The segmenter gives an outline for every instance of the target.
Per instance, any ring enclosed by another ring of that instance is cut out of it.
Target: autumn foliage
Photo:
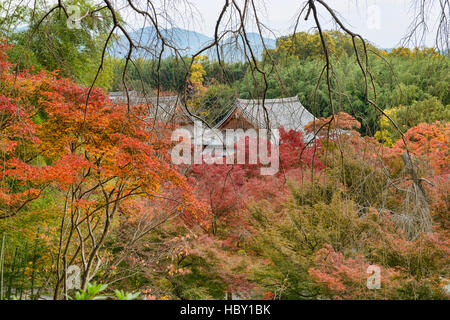
[[[21,214],[30,203],[49,192],[58,197],[54,204],[62,220],[62,232],[59,236],[65,247],[54,248],[57,262],[54,266],[57,275],[56,288],[60,286],[63,275],[59,259],[70,259],[81,262],[84,285],[97,272],[95,265],[101,261],[100,252],[119,209],[129,200],[139,197],[151,198],[159,196],[171,198],[178,204],[175,209],[182,217],[192,219],[199,224],[204,208],[194,197],[191,189],[186,180],[171,163],[168,151],[171,143],[164,136],[164,129],[152,131],[144,119],[143,107],[114,106],[102,90],[95,88],[91,91],[53,73],[25,71],[17,75],[8,70],[10,66],[2,60],[3,71],[0,86],[0,164],[2,168],[0,175],[0,218],[10,218]]]
[[[2,41],[0,50],[0,221],[14,221],[16,232],[41,244],[38,263],[28,268],[40,268],[52,284],[54,298],[61,298],[68,294],[64,284],[67,263],[81,266],[83,286],[95,279],[141,290],[148,299],[223,298],[227,292],[246,298],[280,299],[447,299],[442,280],[450,276],[449,214],[449,123],[420,124],[410,129],[390,147],[359,133],[362,124],[344,111],[326,118],[319,118],[305,126],[305,132],[280,129],[279,157],[280,169],[275,175],[260,176],[261,164],[197,164],[175,166],[170,159],[170,125],[147,120],[146,106],[113,105],[103,90],[83,87],[53,72],[25,70],[16,75],[7,59],[8,44]],[[415,172],[424,185],[433,232],[408,234],[405,225],[411,220],[416,208],[415,182],[400,156],[408,150],[411,154]],[[379,266],[381,273],[381,289],[374,290],[367,287],[369,266]],[[201,89],[204,74],[200,62],[195,61],[190,82]],[[36,235],[21,223],[31,217],[41,229]]]
[[[443,123],[437,122],[432,124],[422,123],[417,126],[410,129],[406,132],[404,136],[407,146],[412,153],[419,157],[423,157],[427,160],[434,171],[438,175],[442,174],[447,175],[450,173],[450,123]],[[401,139],[399,139],[394,147],[397,148],[405,149],[405,142]]]

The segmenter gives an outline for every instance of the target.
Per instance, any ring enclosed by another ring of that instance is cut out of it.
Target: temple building
[[[287,130],[292,129],[298,131],[303,131],[304,126],[315,118],[300,102],[297,96],[288,98],[272,99],[260,100],[255,100],[237,99],[235,104],[230,111],[215,127],[222,130],[227,129],[236,129],[241,128],[245,130],[250,128],[257,129],[278,129],[282,127]]]
[[[194,119],[187,111],[181,102],[179,96],[162,96],[156,97],[152,96],[150,97],[139,94],[137,91],[129,91],[127,96],[125,92],[110,92],[109,97],[114,104],[127,104],[129,100],[130,105],[149,105],[149,110],[148,119],[156,119],[160,121],[169,122],[173,123],[179,126],[189,127],[194,125]]]
[[[231,143],[231,141],[226,141],[225,136],[226,129],[241,129],[246,132],[249,129],[267,129],[269,132],[282,127],[286,130],[304,131],[304,126],[315,118],[301,103],[297,96],[288,98],[270,99],[260,100],[255,100],[237,99],[231,109],[214,127],[210,128],[204,124],[202,128],[203,142],[205,144],[221,145]],[[187,111],[179,96],[144,97],[135,91],[130,91],[128,95],[128,99],[124,92],[111,92],[109,96],[113,103],[121,103],[126,104],[129,99],[131,105],[141,104],[149,106],[149,119],[157,119],[161,121],[170,122],[187,129],[193,134],[196,118]]]

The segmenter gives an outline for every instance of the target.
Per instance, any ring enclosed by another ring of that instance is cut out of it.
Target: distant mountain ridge
[[[168,46],[165,47],[162,56],[164,58],[174,55],[174,51],[171,47],[177,48],[182,56],[191,56],[197,53],[204,47],[211,43],[214,39],[198,32],[179,28],[169,28],[160,31],[163,37],[168,40]],[[129,34],[133,41],[139,44],[139,48],[135,50],[134,57],[150,58],[154,58],[158,57],[161,49],[161,43],[157,39],[156,29],[153,27],[145,27],[133,32]],[[244,45],[241,38],[228,37],[221,41],[222,48],[219,53],[224,56],[224,60],[228,62],[243,61],[245,57]],[[264,45],[258,33],[248,33],[247,38],[252,48],[253,53],[257,59],[261,58],[265,45],[267,49],[273,49],[277,46],[275,39],[268,38],[264,38]],[[123,36],[115,41],[109,51],[112,56],[122,58],[127,55],[129,46],[127,39]],[[212,60],[217,60],[216,48],[211,48],[201,54],[206,55]],[[250,52],[246,53],[250,56]]]

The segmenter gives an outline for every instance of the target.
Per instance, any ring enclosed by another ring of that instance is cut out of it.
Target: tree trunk
[[[408,172],[412,179],[413,183],[413,192],[415,196],[416,201],[414,210],[411,212],[414,223],[415,228],[413,236],[416,236],[419,232],[423,232],[428,233],[432,231],[432,220],[431,218],[428,200],[422,181],[417,175],[416,171],[414,169],[414,165],[412,162],[411,156],[406,152],[402,154],[402,159]]]

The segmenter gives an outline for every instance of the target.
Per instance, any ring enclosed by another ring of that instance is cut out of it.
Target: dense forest
[[[449,74],[448,57],[441,55],[433,49],[420,49],[396,48],[389,52],[372,47],[370,52],[371,66],[376,89],[377,100],[380,107],[394,113],[393,108],[408,108],[408,115],[398,117],[409,123],[402,124],[403,132],[421,122],[432,123],[437,120],[449,121]],[[293,36],[289,40],[279,39],[277,48],[266,53],[262,65],[267,71],[268,88],[265,97],[269,99],[283,97],[298,96],[303,105],[317,117],[328,117],[331,113],[326,78],[319,81],[320,71],[323,67],[323,56],[320,52],[321,44],[318,35],[302,33],[295,36],[299,44],[292,45]],[[220,112],[232,105],[236,97],[247,99],[263,98],[262,77],[254,74],[248,63],[239,63],[225,64],[222,69],[220,63],[204,57],[196,62],[199,69],[193,71],[202,77],[196,84],[202,94],[197,103],[201,107],[199,112],[207,112],[208,118],[213,122],[220,118]],[[332,84],[337,93],[333,98],[340,111],[351,114],[362,123],[361,134],[373,136],[380,128],[380,113],[372,108],[367,108],[365,101],[362,72],[357,65],[350,63],[355,59],[350,37],[331,31],[328,35],[333,48],[334,70],[337,80]],[[137,66],[130,66],[128,74],[130,86],[138,91],[158,87],[157,82],[161,91],[178,92],[184,89],[183,64],[173,58],[166,58],[159,65],[159,79],[158,74],[158,62],[141,60],[136,62]],[[113,80],[108,87],[115,91],[123,89],[121,80],[123,61],[112,60]],[[434,111],[427,115],[421,111],[426,106]],[[398,138],[393,129],[383,128]],[[276,71],[270,72],[275,63]],[[420,106],[421,101],[426,102]]]
[[[35,19],[27,28],[18,28],[28,17],[44,15],[24,6],[0,21],[0,163],[0,299],[92,299],[96,298],[165,300],[170,299],[384,299],[448,299],[450,271],[450,72],[448,52],[427,47],[399,47],[386,51],[340,30],[298,32],[276,39],[276,48],[265,50],[259,60],[226,61],[200,54],[194,58],[175,55],[163,58],[118,58],[109,53],[116,36],[108,44],[109,30],[121,20],[107,11],[98,11],[102,19],[82,19],[82,29],[67,29],[67,17],[57,8],[46,17],[45,23]],[[128,90],[150,95],[183,95],[183,102],[193,115],[213,126],[230,111],[236,99],[269,99],[295,96],[318,119],[300,131],[280,129],[279,172],[270,176],[259,175],[262,164],[209,164],[175,165],[170,159],[172,126],[146,120],[146,105],[112,104],[107,92]],[[367,284],[372,266],[381,273],[381,285],[374,290]],[[71,1],[81,6],[83,11],[96,9],[91,1]],[[75,287],[67,285],[76,274],[81,275]],[[362,56],[367,60],[362,68],[358,63]]]

